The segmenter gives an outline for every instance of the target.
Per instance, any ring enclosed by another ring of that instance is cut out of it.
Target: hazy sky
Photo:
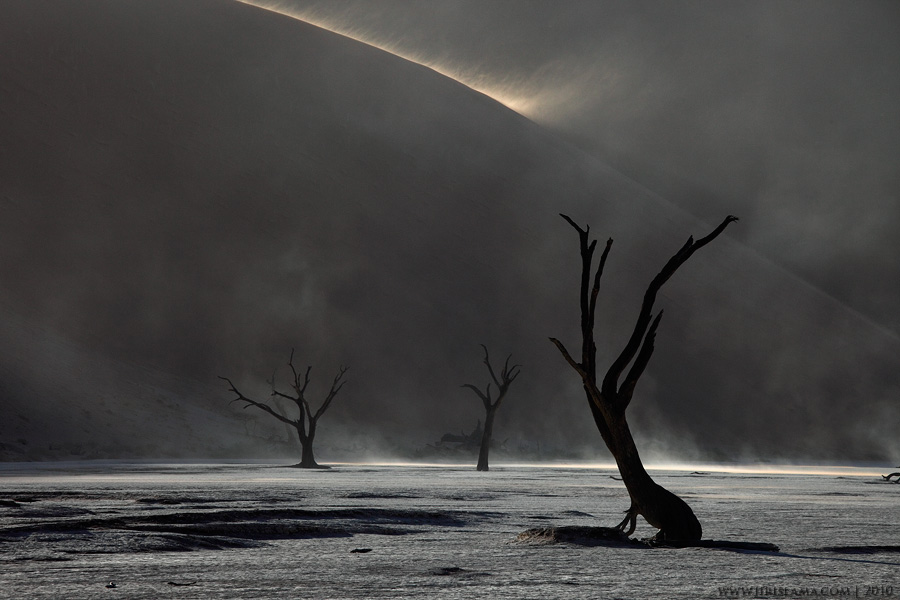
[[[182,398],[185,406],[229,408],[216,375],[229,375],[252,392],[267,395],[266,381],[296,347],[300,364],[313,364],[313,388],[325,388],[340,364],[350,366],[348,382],[320,429],[372,435],[409,448],[475,425],[481,405],[462,383],[486,384],[479,343],[499,359],[510,353],[524,367],[498,417],[497,436],[602,452],[576,376],[546,339],[553,335],[578,348],[575,237],[556,213],[563,211],[615,241],[604,282],[598,339],[606,359],[626,340],[644,286],[688,235],[703,235],[730,212],[742,220],[690,262],[664,290],[657,350],[629,414],[643,449],[689,457],[882,457],[898,449],[893,439],[898,407],[898,226],[898,9],[893,3],[281,2],[280,7],[431,66],[490,95],[486,97],[432,70],[292,18],[226,0],[92,0],[64,4],[38,0],[7,5],[0,27],[0,274],[4,329],[17,342],[0,353],[0,399],[12,414],[27,416],[33,398],[65,398],[59,410],[86,412],[84,435],[116,416],[117,395],[158,402],[146,386],[126,387],[140,369],[173,377],[166,399],[185,377],[209,390]],[[42,376],[42,361],[27,355],[57,365],[51,382]],[[102,407],[93,381],[106,381]]]

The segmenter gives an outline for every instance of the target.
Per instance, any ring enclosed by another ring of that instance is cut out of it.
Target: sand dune
[[[497,357],[512,352],[524,370],[497,425],[497,436],[598,453],[599,441],[586,416],[579,384],[545,338],[553,334],[577,348],[575,238],[557,212],[591,225],[599,238],[614,237],[598,324],[608,357],[625,341],[644,285],[688,235],[705,235],[724,214],[702,223],[498,103],[434,71],[307,24],[244,4],[209,0],[141,2],[89,0],[77,3],[32,2],[5,9],[0,29],[0,269],[4,330],[18,342],[0,351],[1,373],[3,413],[49,421],[53,411],[34,413],[35,398],[51,406],[85,402],[98,387],[118,385],[104,373],[104,360],[123,361],[209,390],[224,373],[264,395],[274,367],[284,364],[291,347],[314,367],[314,385],[326,386],[339,364],[351,365],[351,381],[323,423],[323,431],[363,431],[407,447],[431,441],[438,432],[472,427],[480,409],[458,385],[485,378],[478,343],[487,343]],[[655,356],[632,409],[636,432],[649,453],[725,459],[747,456],[879,458],[895,450],[887,441],[900,377],[891,364],[900,349],[898,339],[739,244],[724,238],[695,257],[665,290],[659,307],[666,310]],[[88,421],[79,435],[110,452],[138,435],[144,452],[177,451],[185,437],[123,421],[110,392],[108,417]],[[180,401],[165,409],[200,431],[194,440],[216,438],[220,425],[182,412],[190,405],[208,412],[228,400],[163,382]],[[37,364],[44,334],[74,343],[72,356],[94,357],[72,370]],[[28,447],[48,447],[56,430],[30,426]],[[21,436],[6,418],[0,428],[2,439]],[[147,390],[123,392],[139,404]],[[61,380],[46,386],[47,369]],[[121,435],[104,443],[109,428]]]

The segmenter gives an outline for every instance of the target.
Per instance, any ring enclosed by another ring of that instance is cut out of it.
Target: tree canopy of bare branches
[[[292,427],[296,430],[301,447],[301,461],[297,466],[304,468],[320,468],[314,457],[313,446],[319,420],[329,407],[346,382],[344,378],[349,368],[342,366],[334,377],[329,391],[317,410],[313,410],[307,397],[307,391],[310,381],[311,365],[302,374],[294,365],[294,351],[292,348],[288,365],[291,372],[291,392],[287,393],[278,390],[275,385],[275,373],[268,382],[272,389],[270,396],[279,399],[284,399],[296,406],[298,416],[294,418],[279,409],[281,407],[273,407],[267,403],[253,399],[243,394],[228,377],[218,377],[228,383],[230,391],[236,395],[232,402],[244,402],[244,408],[255,407],[269,414],[278,420]]]

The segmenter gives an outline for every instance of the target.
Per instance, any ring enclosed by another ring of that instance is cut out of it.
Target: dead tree
[[[702,536],[701,525],[691,509],[682,499],[654,482],[644,468],[625,417],[625,412],[632,398],[637,382],[647,366],[653,353],[655,336],[662,316],[662,310],[653,317],[653,307],[660,288],[693,253],[719,236],[736,217],[729,216],[710,234],[696,241],[691,237],[669,260],[648,286],[632,333],[624,348],[609,368],[601,381],[597,381],[594,330],[596,304],[601,277],[613,240],[607,241],[592,279],[592,259],[598,241],[589,239],[589,227],[582,229],[569,216],[561,215],[579,234],[582,263],[580,295],[582,344],[581,361],[576,361],[558,339],[550,338],[568,363],[581,377],[592,415],[603,439],[614,458],[631,499],[631,505],[624,520],[616,527],[631,536],[636,526],[636,519],[639,514],[651,525],[659,529],[657,540],[699,540]]]
[[[306,397],[306,391],[310,381],[311,366],[301,375],[293,365],[294,350],[292,349],[288,365],[291,370],[293,395],[281,392],[275,388],[275,376],[268,382],[272,388],[271,397],[288,400],[296,405],[299,415],[296,419],[289,417],[285,411],[275,409],[266,403],[251,399],[240,392],[229,378],[218,377],[228,383],[232,392],[237,396],[231,402],[245,402],[245,409],[252,406],[262,410],[295,429],[301,446],[301,462],[296,466],[304,468],[320,468],[314,457],[313,446],[319,420],[329,407],[345,382],[343,378],[349,368],[341,367],[332,382],[330,390],[318,410],[313,411]]]
[[[481,400],[486,411],[485,424],[482,433],[481,442],[477,466],[477,471],[489,471],[488,458],[495,415],[511,384],[520,373],[520,365],[514,365],[511,369],[509,365],[511,354],[507,357],[499,378],[496,375],[490,362],[488,350],[485,344],[480,344],[484,351],[484,361],[493,382],[498,387],[498,394],[496,400],[492,400],[491,383],[489,382],[484,392],[472,384],[465,384],[461,387],[467,387],[473,390]]]

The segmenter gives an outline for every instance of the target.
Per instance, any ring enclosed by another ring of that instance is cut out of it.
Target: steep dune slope
[[[57,334],[41,324],[27,321],[6,310],[0,324],[4,350],[0,366],[0,393],[4,417],[0,442],[0,460],[29,460],[71,458],[220,458],[273,456],[288,451],[282,436],[275,436],[252,415],[235,415],[233,408],[223,403],[204,402],[219,396],[220,391],[195,380],[113,358]]]
[[[703,235],[725,215],[712,215],[704,225],[481,94],[420,66],[306,24],[242,4],[209,0],[141,2],[91,0],[79,3],[19,2],[0,23],[0,237],[0,293],[12,336],[20,318],[70,340],[94,356],[123,360],[211,386],[222,373],[265,395],[265,380],[295,346],[300,360],[314,365],[314,385],[326,386],[338,364],[350,364],[352,379],[326,419],[335,428],[375,432],[403,446],[432,441],[434,433],[470,427],[479,416],[477,403],[458,385],[484,379],[478,343],[488,343],[497,359],[510,351],[525,368],[499,421],[497,436],[597,448],[577,381],[545,338],[552,334],[577,347],[575,234],[555,215],[562,210],[616,241],[605,280],[601,321],[610,356],[624,341],[646,282],[689,234]],[[649,448],[710,456],[874,457],[889,451],[876,436],[887,432],[899,381],[890,362],[900,348],[897,340],[727,238],[700,253],[668,286],[660,303],[666,310],[656,355],[633,407],[637,433]],[[84,391],[105,377],[99,359],[67,377],[67,388]],[[0,358],[5,378],[40,379],[35,370],[22,371],[11,347]],[[179,392],[182,406],[209,407],[228,398],[223,388],[221,398]],[[4,412],[27,415],[30,399],[25,393],[3,396]],[[161,431],[146,435],[145,451],[179,444]],[[49,390],[16,383],[46,400]]]

